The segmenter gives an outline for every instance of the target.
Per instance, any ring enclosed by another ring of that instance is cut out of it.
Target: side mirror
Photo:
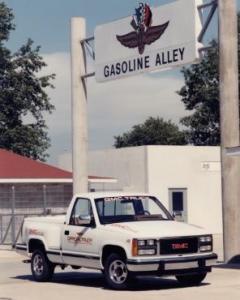
[[[85,215],[87,216],[79,216],[79,225],[90,225],[92,223],[92,219],[90,215]]]
[[[172,215],[175,221],[181,221],[181,223],[183,219],[182,218],[182,212],[180,211],[176,211],[172,213]]]

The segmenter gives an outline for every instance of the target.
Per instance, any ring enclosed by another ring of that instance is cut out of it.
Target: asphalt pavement
[[[30,270],[30,265],[22,263],[23,257],[11,251],[0,249],[0,300],[47,300],[86,299],[109,300],[107,299],[142,300],[162,299],[167,300],[175,299],[180,300],[192,299],[196,300],[200,299],[215,300],[236,300],[240,299],[240,267],[236,266],[227,267],[221,266],[214,268],[212,273],[210,273],[201,285],[197,287],[187,287],[179,284],[174,277],[164,278],[137,278],[128,291],[113,291],[108,289],[105,283],[103,276],[100,272],[90,270],[82,269],[77,272],[68,268],[63,271],[59,268],[57,268],[52,282],[44,283],[38,283],[33,281]]]

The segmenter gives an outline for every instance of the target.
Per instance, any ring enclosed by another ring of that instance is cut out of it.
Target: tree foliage
[[[194,112],[189,116],[182,118],[180,122],[187,128],[186,132],[186,136],[188,143],[196,145],[220,145],[220,116],[219,93],[219,57],[218,44],[214,39],[211,43],[212,48],[207,52],[199,64],[192,65],[187,68],[183,68],[182,72],[186,83],[178,93],[181,97],[186,109]],[[238,13],[238,49],[239,65],[240,63],[240,16]]]
[[[218,60],[219,55],[218,52],[218,44],[214,41],[211,43],[212,49],[208,51],[199,64],[192,65],[188,68],[183,68],[182,72],[185,80],[185,84],[178,93],[181,97],[186,109],[194,112],[190,115],[182,118],[180,122],[187,127],[186,134],[187,139],[190,144],[199,145],[219,145],[220,141],[219,118],[219,83]]]
[[[142,124],[137,125],[133,126],[131,130],[119,136],[114,137],[115,141],[114,146],[117,148],[132,146],[149,145],[182,145],[186,144],[185,134],[179,130],[178,126],[174,124],[170,121],[165,121],[161,118],[156,118],[150,117]]]
[[[0,147],[31,158],[36,159],[45,160],[47,156],[46,151],[50,145],[50,141],[47,132],[47,128],[43,113],[47,112],[51,113],[54,108],[50,101],[45,89],[52,86],[51,82],[54,78],[54,74],[40,77],[39,73],[46,65],[39,53],[40,47],[33,47],[33,41],[29,39],[18,51],[12,53],[6,46],[11,31],[15,29],[13,22],[14,17],[11,9],[6,6],[4,2],[0,2],[0,95]]]

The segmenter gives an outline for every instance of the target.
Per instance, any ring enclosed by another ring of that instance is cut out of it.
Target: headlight
[[[202,252],[211,252],[213,249],[213,242],[212,235],[207,235],[205,236],[200,236],[199,239],[199,251]]]
[[[156,242],[156,240],[147,240],[147,245],[150,246],[155,246]]]
[[[204,246],[200,246],[200,252],[207,252],[212,251],[212,246],[210,245],[206,245]]]
[[[156,254],[156,250],[154,249],[139,249],[138,251],[138,255],[155,255]]]
[[[133,256],[150,255],[156,255],[157,253],[157,241],[153,239],[141,240],[133,239],[132,242],[132,254]]]
[[[138,240],[137,242],[138,246],[141,246],[139,247],[144,246],[145,246],[145,242],[147,241],[143,240]]]
[[[212,242],[212,236],[201,236],[199,240],[200,240],[200,243]]]

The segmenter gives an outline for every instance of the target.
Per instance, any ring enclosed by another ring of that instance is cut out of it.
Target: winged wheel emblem
[[[139,54],[143,54],[145,49],[145,45],[150,45],[161,37],[169,25],[169,21],[161,25],[155,26],[151,26],[152,22],[152,13],[150,7],[146,4],[140,3],[138,8],[135,9],[135,13],[130,24],[133,28],[135,30],[131,32],[124,35],[117,35],[116,37],[119,42],[124,46],[130,48],[138,48]]]

